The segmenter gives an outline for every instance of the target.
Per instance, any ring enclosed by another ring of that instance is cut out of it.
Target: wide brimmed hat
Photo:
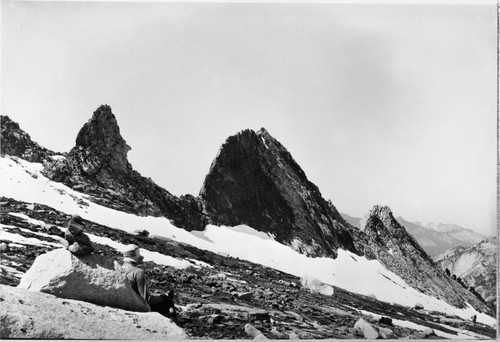
[[[85,225],[85,224],[81,216],[77,214],[73,214],[75,215],[72,215],[71,221],[81,225]]]
[[[122,252],[124,258],[123,261],[136,262],[143,257],[140,254],[140,250],[138,246],[134,244],[129,244],[124,248]]]
[[[79,215],[75,214],[76,215],[72,215],[68,228],[69,232],[76,235],[80,234],[84,229],[85,225],[84,221],[83,220]]]

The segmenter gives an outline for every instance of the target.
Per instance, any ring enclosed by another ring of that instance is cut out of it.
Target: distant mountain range
[[[480,234],[468,229],[453,224],[433,223],[424,224],[420,222],[411,222],[407,221],[401,217],[396,217],[397,221],[413,236],[430,257],[434,259],[452,248],[461,246],[465,248],[488,238],[487,236]],[[342,214],[343,218],[352,225],[359,228],[362,223],[363,219],[350,216],[346,214]]]

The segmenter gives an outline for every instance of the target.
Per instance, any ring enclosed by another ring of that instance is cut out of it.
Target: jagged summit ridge
[[[369,212],[360,222],[360,229],[369,235],[373,235],[381,238],[385,235],[393,236],[405,240],[410,240],[415,246],[420,247],[416,241],[411,235],[407,233],[406,229],[395,219],[391,209],[387,206],[375,205]],[[422,249],[420,252],[425,253]]]
[[[304,172],[283,145],[270,135],[266,129],[263,128],[256,132],[250,129],[244,130],[228,138],[222,146],[210,169],[200,192],[204,213],[212,224],[231,226],[245,224],[259,230],[273,234],[279,241],[289,245],[301,252],[310,255],[335,256],[337,248],[355,250],[350,234],[344,227],[342,218],[332,204],[323,199],[318,188],[308,180]]]
[[[2,156],[7,155],[16,156],[31,162],[42,162],[51,156],[55,154],[54,152],[42,147],[31,139],[30,135],[20,128],[19,124],[10,119],[9,116],[0,115],[1,136],[0,147]]]

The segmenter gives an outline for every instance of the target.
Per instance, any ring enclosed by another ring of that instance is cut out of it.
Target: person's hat
[[[77,224],[84,225],[84,222],[80,215],[74,214],[71,219],[72,222],[76,222]]]
[[[82,218],[79,215],[75,214],[76,215],[72,215],[68,228],[69,232],[73,234],[78,235],[82,232],[85,226],[85,225]]]
[[[142,256],[140,255],[140,251],[138,246],[134,244],[131,244],[126,246],[122,252],[124,258],[124,262],[137,262],[137,261],[142,259]]]

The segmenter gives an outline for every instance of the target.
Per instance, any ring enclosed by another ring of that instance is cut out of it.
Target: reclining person
[[[158,312],[164,316],[171,318],[177,323],[177,318],[174,303],[174,295],[173,290],[170,290],[168,294],[151,294],[148,289],[145,272],[136,266],[143,260],[143,256],[140,255],[140,251],[138,246],[134,244],[130,244],[124,249],[123,254],[124,267],[126,271],[126,276],[135,292],[144,299],[150,306],[152,311]]]
[[[87,255],[91,254],[94,250],[92,243],[90,239],[83,231],[85,227],[85,224],[82,218],[78,215],[72,215],[68,225],[67,229],[64,234],[64,238],[59,241],[72,253],[76,255]]]

